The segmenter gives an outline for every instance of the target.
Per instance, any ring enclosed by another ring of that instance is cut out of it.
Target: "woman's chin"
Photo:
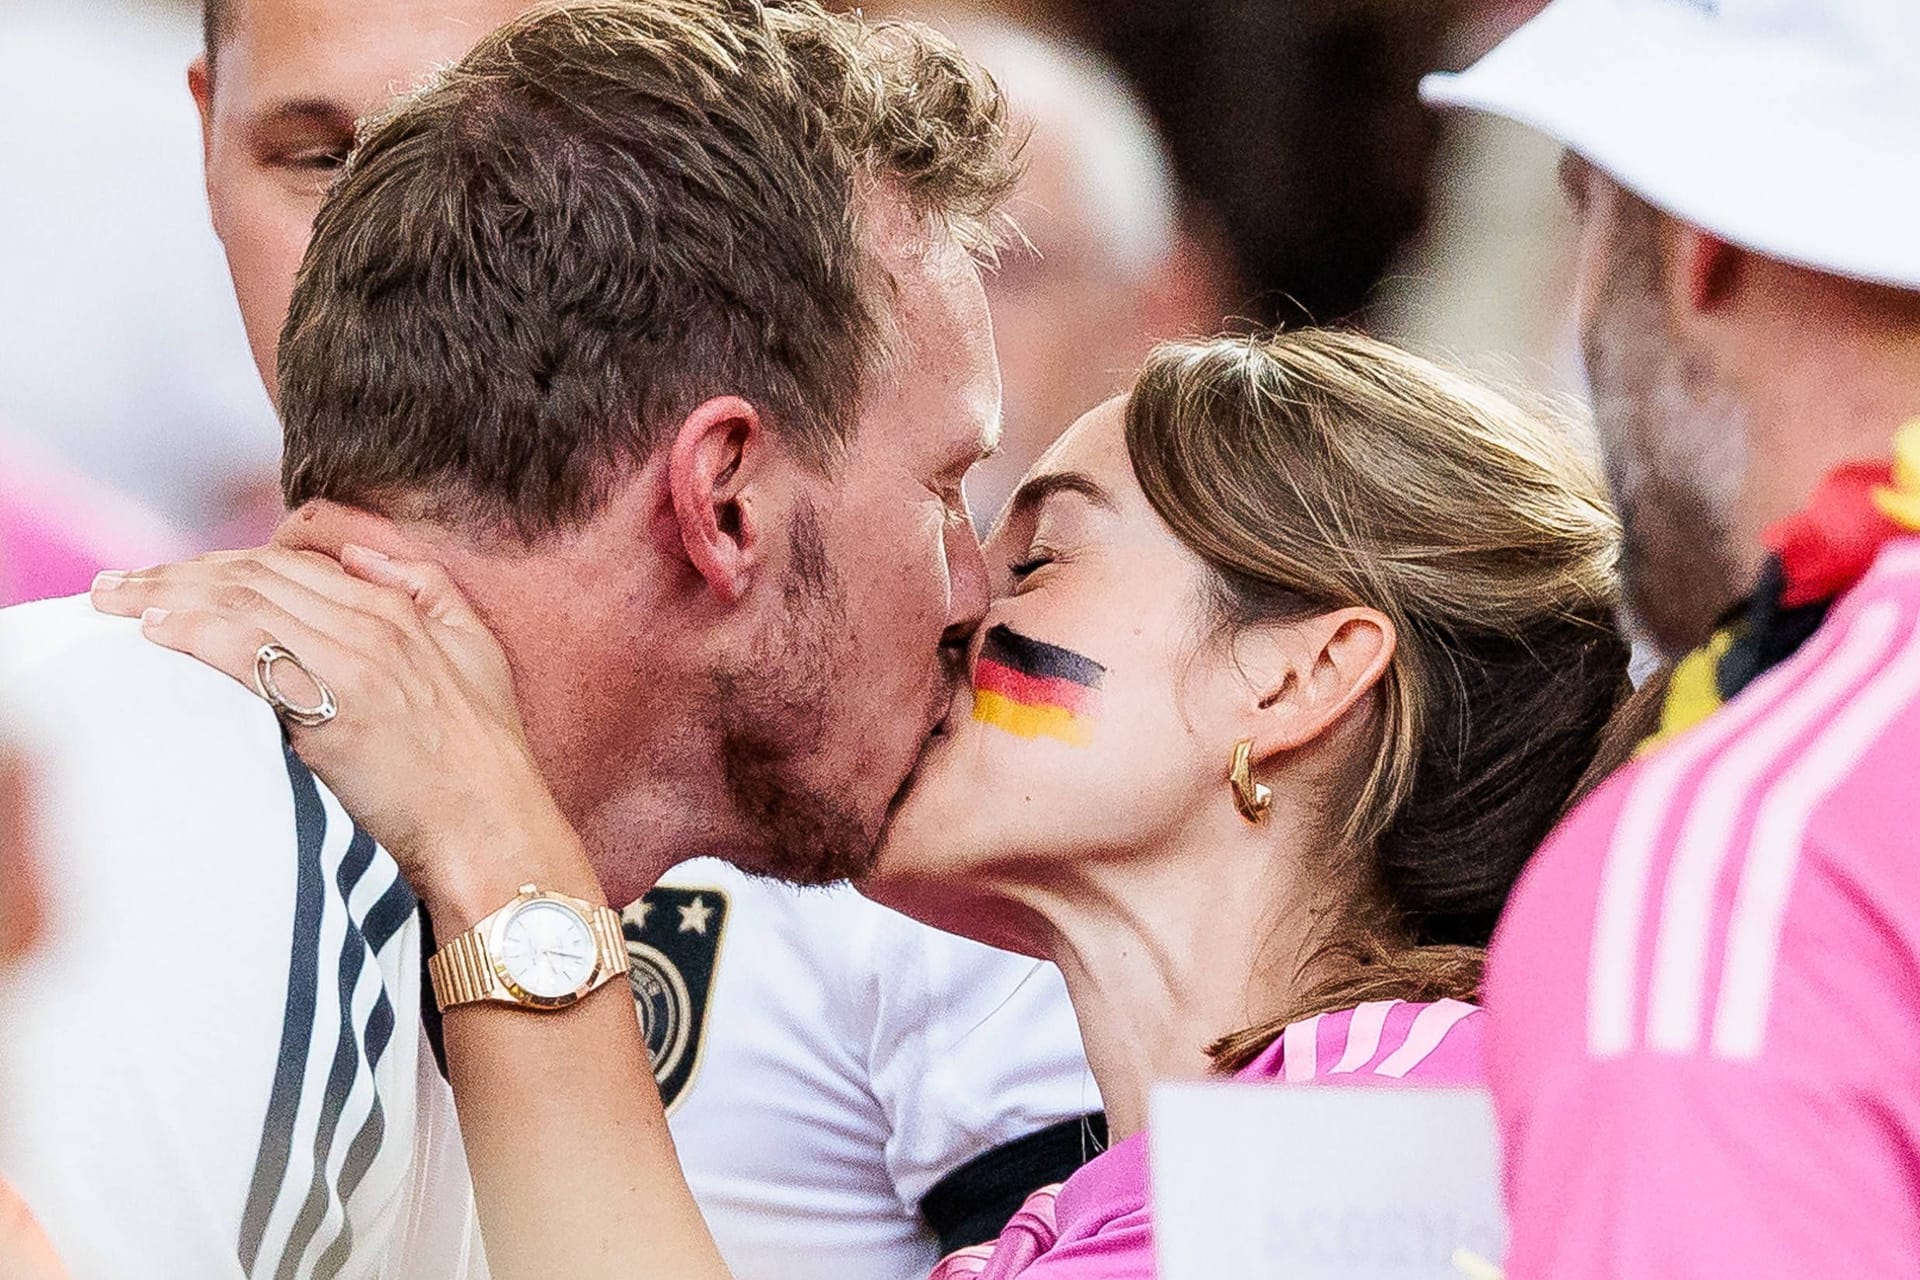
[[[936,756],[943,743],[937,738],[931,741],[890,805],[873,865],[859,881],[862,891],[885,890],[889,885],[909,881],[929,870],[929,866],[940,854],[927,834],[940,826],[930,811],[936,806],[936,794],[941,790]]]
[[[992,803],[991,755],[982,756],[983,743],[970,720],[958,717],[930,736],[920,758],[892,804],[872,867],[855,882],[864,895],[933,927],[997,947],[1033,954],[1028,943],[1008,925],[1024,913],[1018,908],[1020,875],[1005,854],[1006,813]]]
[[[856,882],[863,894],[915,916],[936,908],[941,887],[964,877],[969,863],[967,852],[975,846],[978,805],[964,803],[964,786],[957,774],[956,740],[937,731],[930,739],[890,808],[873,866]]]

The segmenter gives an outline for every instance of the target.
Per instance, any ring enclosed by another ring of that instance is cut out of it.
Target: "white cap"
[[[1558,140],[1655,206],[1728,241],[1767,256],[1836,274],[1920,291],[1920,0],[1556,0],[1466,72],[1426,76],[1420,94],[1429,104],[1478,109],[1515,120]]]

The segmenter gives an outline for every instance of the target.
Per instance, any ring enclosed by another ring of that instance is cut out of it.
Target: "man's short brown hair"
[[[997,208],[1018,175],[1002,97],[989,79],[928,28],[830,14],[809,0],[774,6],[751,0],[590,0],[538,9],[486,39],[458,65],[372,123],[320,213],[279,351],[287,502],[321,498],[404,514],[506,527],[531,538],[593,515],[617,467],[646,458],[670,423],[715,394],[743,395],[802,457],[826,465],[847,442],[864,382],[880,361],[887,315],[857,225],[864,194],[878,188],[898,197],[930,230],[978,251],[990,246]]]

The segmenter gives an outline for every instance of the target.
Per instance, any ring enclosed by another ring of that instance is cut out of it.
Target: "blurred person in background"
[[[864,888],[936,925],[1060,963],[1118,1143],[1064,1183],[1036,1195],[995,1246],[950,1257],[938,1279],[1143,1280],[1154,1272],[1144,1124],[1152,1084],[1228,1073],[1277,1085],[1481,1085],[1483,1017],[1474,1006],[1483,947],[1515,876],[1588,770],[1625,685],[1627,647],[1616,622],[1618,533],[1597,467],[1562,423],[1528,414],[1478,384],[1370,339],[1309,329],[1267,340],[1225,338],[1156,348],[1130,392],[1084,416],[1030,473],[987,545],[996,596],[966,644],[967,672],[895,806]],[[262,636],[282,636],[351,692],[335,722],[290,730],[293,747],[334,784],[423,885],[434,916],[459,911],[467,882],[512,883],[528,847],[583,862],[578,840],[550,809],[502,802],[532,786],[494,771],[515,731],[498,648],[439,565],[350,558],[301,584],[271,557],[205,559],[137,575],[97,598],[103,609],[145,616],[149,639],[196,655],[245,685]],[[640,1205],[683,1206],[674,1158],[642,1096],[595,1080],[545,1128],[471,1153],[476,1176],[513,1192],[488,1222],[565,1275],[583,1243],[569,1236],[546,1166],[588,1164],[596,1176],[566,1193],[617,1242],[635,1238]],[[531,1110],[570,1054],[612,1059],[633,1028],[567,1012],[551,1027],[524,1028],[511,1017],[475,1020],[458,1050],[490,1062],[508,1088],[453,1074],[463,1119]],[[654,1274],[707,1280],[724,1274],[704,1253],[653,1249]],[[497,834],[487,843],[442,838],[471,822]],[[596,1136],[611,1128],[639,1139],[609,1154]]]
[[[1109,0],[1075,6],[1090,38],[1130,75],[1159,121],[1186,187],[1216,224],[1250,295],[1244,308],[1256,322],[1348,322],[1368,317],[1382,276],[1425,216],[1428,172],[1438,131],[1412,94],[1421,73],[1435,65],[1462,7],[1460,0],[1288,0],[1284,3],[1248,3],[1243,0]]]
[[[0,140],[0,423],[0,605],[73,594],[109,565],[157,562],[213,543],[170,527],[200,532],[223,516],[222,486],[272,458],[278,445],[255,378],[251,377],[191,161],[194,150],[193,114],[179,102],[178,73],[196,31],[192,6],[95,0],[63,5],[0,0],[0,113],[37,124],[0,135]]]
[[[1242,0],[886,0],[886,11],[951,25],[978,18],[1006,20],[1109,57],[1152,114],[1186,198],[1186,228],[1200,233],[1213,285],[1230,282],[1229,305],[1236,316],[1256,323],[1341,322],[1370,318],[1379,282],[1424,218],[1437,126],[1413,96],[1420,74],[1439,64],[1463,13],[1501,7],[1493,0],[1294,0],[1260,4]]]
[[[1001,83],[1019,123],[1029,130],[1026,171],[1009,208],[1019,232],[985,280],[1001,359],[1004,395],[1002,446],[969,478],[969,498],[983,527],[999,514],[1020,479],[1065,426],[1124,387],[1156,340],[1217,331],[1223,325],[1231,289],[1222,257],[1196,231],[1156,125],[1114,64],[1091,48],[1044,36],[1030,27],[982,18],[950,18],[940,24]],[[932,17],[921,5],[902,10]]]
[[[924,928],[845,889],[801,891],[708,859],[676,870],[627,912],[635,996],[693,1186],[729,1259],[743,1275],[883,1280],[922,1272],[942,1250],[991,1237],[1035,1185],[1063,1176],[1086,1157],[1083,1117],[1099,1109],[1057,972]],[[262,379],[274,388],[282,325],[317,211],[353,144],[355,124],[530,6],[523,0],[221,0],[208,6],[207,50],[189,74],[205,127],[207,191]]]
[[[88,503],[61,535],[90,557],[97,549],[150,562],[177,553],[180,543],[168,538],[132,547],[99,531],[157,523],[133,511],[144,507],[198,548],[221,544],[214,534],[236,516],[243,491],[276,465],[279,432],[251,364],[207,214],[193,110],[179,90],[180,71],[198,44],[200,7],[186,0],[0,0],[0,116],[33,124],[0,134],[0,487],[126,494]],[[57,594],[79,589],[63,574]]]
[[[1634,622],[1675,664],[1651,748],[1573,814],[1528,868],[1494,945],[1489,978],[1493,1084],[1503,1126],[1512,1227],[1511,1276],[1560,1278],[1892,1276],[1920,1269],[1920,1093],[1911,1066],[1920,1049],[1920,846],[1911,814],[1913,761],[1920,756],[1920,240],[1913,231],[1920,202],[1920,9],[1902,0],[1559,0],[1466,73],[1429,82],[1430,101],[1496,113],[1538,128],[1568,148],[1562,171],[1580,229],[1576,307],[1602,444],[1626,529],[1626,601]]]
[[[26,762],[0,731],[0,1027],[5,1025],[10,983],[35,946],[45,923],[33,835],[34,817]],[[50,1242],[27,1205],[4,1178],[0,1178],[0,1275],[10,1280],[61,1280],[64,1274]],[[6,1148],[9,1077],[5,1038],[0,1036],[0,1152]]]
[[[1580,394],[1584,389],[1571,299],[1576,245],[1574,223],[1557,178],[1561,147],[1526,126],[1484,113],[1448,113],[1431,165],[1428,216],[1383,279],[1368,313],[1370,330],[1418,350],[1463,364],[1503,384],[1524,383],[1538,394]],[[1481,0],[1464,6],[1443,66],[1458,68],[1476,60],[1540,9],[1546,0]]]

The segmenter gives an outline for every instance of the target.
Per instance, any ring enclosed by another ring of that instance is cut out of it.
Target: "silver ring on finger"
[[[254,685],[261,698],[285,720],[304,727],[315,727],[326,724],[337,716],[338,705],[332,690],[315,672],[286,647],[276,642],[267,642],[256,651],[254,669]],[[317,690],[318,702],[311,706],[302,706],[289,700],[279,688],[274,678],[274,665],[280,662],[289,663],[303,674]]]

